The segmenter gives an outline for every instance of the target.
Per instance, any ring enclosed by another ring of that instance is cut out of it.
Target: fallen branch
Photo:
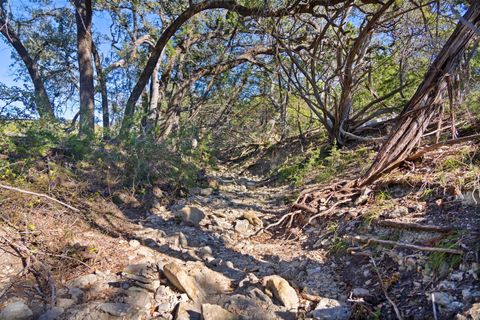
[[[32,195],[39,197],[45,198],[52,201],[62,205],[76,212],[80,212],[80,210],[61,201],[47,195],[33,192],[25,190],[10,186],[6,185],[0,184],[0,188],[1,188],[22,193]]]
[[[430,146],[425,147],[421,149],[414,154],[408,157],[409,161],[417,159],[424,155],[424,154],[437,149],[444,146],[452,145],[468,141],[475,140],[480,140],[480,134],[476,134],[468,136],[467,136],[455,139],[451,139],[446,141],[434,144]]]
[[[454,228],[448,227],[439,226],[431,225],[425,225],[414,223],[410,223],[400,222],[389,220],[378,220],[380,221],[375,221],[374,224],[382,227],[386,227],[404,229],[410,229],[422,231],[442,233],[449,233],[455,230]]]
[[[406,248],[423,251],[432,252],[438,252],[463,255],[464,252],[460,250],[447,248],[431,247],[421,246],[410,244],[387,240],[383,240],[374,238],[370,238],[361,236],[353,236],[353,240],[365,243],[365,247],[373,243],[396,246]]]

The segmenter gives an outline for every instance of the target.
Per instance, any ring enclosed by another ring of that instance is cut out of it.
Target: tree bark
[[[158,106],[160,95],[160,83],[158,77],[159,64],[157,64],[152,74],[150,82],[150,88],[149,115],[147,115],[147,122],[151,122],[151,126],[153,129],[154,124],[158,118],[159,113],[160,111]]]
[[[34,86],[34,90],[36,110],[41,118],[49,118],[53,119],[55,118],[53,105],[51,103],[48,97],[42,77],[39,70],[39,67],[36,61],[32,58],[15,31],[8,22],[2,7],[3,1],[0,4],[0,30],[3,35],[16,51],[24,63],[27,69]]]
[[[97,76],[97,80],[99,84],[99,90],[101,94],[102,102],[102,113],[103,135],[103,139],[108,140],[110,136],[110,119],[108,101],[108,96],[106,76],[101,63],[99,54],[95,45],[92,42],[92,49],[93,55]]]
[[[92,35],[91,31],[92,13],[92,0],[74,0],[75,9],[75,13],[77,29],[77,38],[78,62],[80,74],[80,109],[79,132],[79,136],[82,137],[90,136],[94,134],[94,96],[95,92],[94,87],[94,72],[92,60]]]
[[[419,142],[432,117],[441,106],[442,95],[447,89],[447,78],[453,74],[458,67],[468,44],[476,32],[469,23],[476,28],[480,27],[480,1],[475,1],[471,6],[446,43],[429,69],[423,81],[412,98],[399,116],[399,121],[395,129],[381,148],[374,162],[365,175],[357,180],[357,186],[365,186],[376,180],[382,174],[394,168],[407,159],[413,149]]]

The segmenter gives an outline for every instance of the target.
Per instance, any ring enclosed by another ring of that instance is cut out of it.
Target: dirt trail
[[[77,266],[73,275],[68,272],[54,273],[57,288],[53,302],[48,305],[35,291],[35,282],[14,276],[23,269],[18,258],[5,252],[0,256],[4,266],[0,271],[0,293],[7,292],[0,300],[0,319],[10,319],[15,312],[23,313],[23,319],[161,319],[287,319],[329,319],[370,318],[381,311],[382,319],[396,319],[392,307],[386,300],[376,272],[368,258],[346,254],[345,249],[352,244],[339,237],[324,238],[316,243],[327,228],[312,225],[290,235],[276,236],[257,232],[267,224],[276,221],[289,209],[287,205],[299,191],[287,186],[266,186],[262,181],[223,170],[210,179],[214,188],[192,188],[185,197],[167,205],[161,190],[154,191],[155,198],[148,208],[131,196],[125,196],[123,204],[114,204],[107,199],[101,198],[99,215],[90,217],[90,223],[71,217],[70,227],[79,222],[73,240],[81,248],[95,248],[97,253],[88,255],[87,263],[95,266],[95,270]],[[458,269],[445,269],[443,277],[435,276],[429,268],[430,256],[398,248],[378,246],[367,250],[374,256],[383,280],[388,282],[389,295],[397,304],[402,314],[415,319],[431,318],[432,312],[430,297],[435,294],[441,319],[450,319],[480,298],[478,283],[478,264],[467,262]],[[394,200],[397,205],[381,209],[381,218],[442,225],[437,209],[420,206],[403,195]],[[359,218],[343,222],[348,235],[358,234],[413,243],[437,238],[438,234],[406,230],[398,230],[363,224]],[[472,218],[479,217],[465,207],[450,223],[460,228],[479,225]],[[362,207],[345,207],[334,213],[340,216],[362,216]],[[336,255],[329,251],[336,247],[344,254]],[[477,312],[478,304],[474,304],[470,312]],[[474,231],[465,233],[472,236]]]

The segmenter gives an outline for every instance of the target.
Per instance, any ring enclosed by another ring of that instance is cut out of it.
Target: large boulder
[[[0,320],[21,320],[32,319],[33,315],[33,313],[28,306],[24,303],[20,301],[19,301],[8,304],[0,313]]]

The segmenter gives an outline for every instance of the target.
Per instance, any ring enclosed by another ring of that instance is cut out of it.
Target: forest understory
[[[121,0],[0,0],[0,299],[0,320],[161,319],[165,320],[296,319],[345,320],[351,319],[480,320],[480,0],[164,0],[125,1]]]
[[[378,180],[360,200],[343,203],[333,210],[310,221],[311,216],[282,219],[292,210],[291,205],[302,190],[319,187],[317,181],[329,186],[362,172],[356,160],[373,154],[370,146],[357,147],[339,152],[335,159],[325,159],[331,174],[327,181],[323,170],[307,172],[311,175],[301,187],[281,180],[275,168],[283,167],[278,161],[267,168],[273,151],[279,159],[291,152],[296,143],[261,148],[245,162],[237,160],[241,150],[225,155],[215,171],[200,172],[196,187],[176,189],[173,185],[153,185],[147,190],[133,192],[113,183],[119,180],[119,170],[101,171],[96,163],[76,163],[55,148],[45,157],[24,161],[11,154],[2,156],[10,161],[10,177],[3,175],[2,188],[18,172],[15,185],[21,189],[1,189],[2,225],[2,268],[0,272],[2,316],[10,306],[30,311],[33,317],[44,319],[201,319],[397,319],[396,311],[404,319],[476,319],[479,314],[479,268],[480,238],[479,195],[480,151],[477,143],[466,142],[437,149],[409,162]],[[25,190],[41,191],[66,205],[55,202],[48,198],[24,194]]]

